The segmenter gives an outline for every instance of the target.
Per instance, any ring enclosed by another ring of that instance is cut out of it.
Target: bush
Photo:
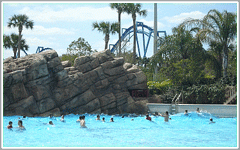
[[[223,103],[225,100],[225,88],[222,84],[216,83],[215,84],[207,85],[200,85],[198,86],[194,85],[190,87],[187,88],[187,91],[184,92],[185,99],[184,102],[190,104],[223,104]]]
[[[149,91],[150,89],[150,94],[161,94],[165,93],[172,84],[171,80],[167,79],[169,80],[166,80],[162,82],[148,81],[147,83]]]

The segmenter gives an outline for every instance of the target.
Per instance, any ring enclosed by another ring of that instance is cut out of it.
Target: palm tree
[[[201,20],[197,19],[193,19],[187,20],[186,21],[182,23],[182,25],[186,25],[193,28],[191,29],[194,30],[198,30],[198,34],[204,39],[203,42],[207,42],[207,43],[211,44],[212,40],[222,44],[223,60],[223,77],[227,77],[228,57],[228,51],[231,43],[236,37],[237,29],[236,14],[234,13],[227,12],[226,10],[221,13],[217,10],[214,9],[209,11],[207,15]]]
[[[119,32],[119,56],[121,56],[121,13],[125,11],[126,3],[110,3],[110,7],[113,9],[116,9],[118,13],[118,17],[119,29],[118,34]]]
[[[18,35],[17,35],[13,33],[9,36],[5,35],[3,37],[4,48],[8,49],[12,48],[14,53],[14,59],[16,59],[16,55],[18,46],[18,39],[19,39]],[[29,47],[26,43],[24,39],[21,39],[20,45],[20,49],[23,50],[28,50]]]
[[[119,30],[118,31],[119,26],[118,23],[112,23],[112,24],[109,22],[104,22],[104,21],[99,23],[95,22],[93,24],[93,30],[96,29],[100,32],[102,32],[105,36],[105,49],[107,49],[109,40],[110,38],[110,34],[114,34],[118,32]]]
[[[26,29],[31,28],[29,29],[33,29],[34,22],[31,20],[29,20],[28,16],[20,14],[21,15],[14,15],[13,17],[9,18],[8,27],[18,27],[19,34],[18,37],[18,58],[20,58],[20,55],[21,43],[20,43],[22,36],[21,34],[24,26]]]
[[[134,32],[134,38],[133,42],[134,40],[133,49],[133,62],[135,65],[136,61],[136,14],[141,15],[139,16],[144,16],[144,18],[147,14],[147,10],[141,10],[142,5],[139,3],[127,3],[126,5],[125,12],[127,12],[127,13],[132,15],[133,22]]]

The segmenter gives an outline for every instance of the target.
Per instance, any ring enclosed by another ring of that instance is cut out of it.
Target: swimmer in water
[[[25,128],[22,124],[22,120],[19,120],[18,123],[19,127],[18,128],[22,130],[25,130]]]
[[[196,110],[197,113],[200,113],[200,111],[198,107]]]
[[[188,110],[185,110],[184,115],[188,115]]]
[[[163,116],[160,112],[159,115],[163,117],[164,117],[164,121],[167,122],[169,121],[169,118],[171,121],[171,117],[170,119],[169,116],[168,111],[166,111],[166,112]]]
[[[52,121],[49,121],[49,125],[54,125]]]
[[[64,115],[62,115],[60,121],[65,122],[64,117]]]
[[[100,120],[100,115],[97,115],[97,116],[96,120]]]
[[[42,123],[45,125],[54,125],[52,121],[49,121],[49,123]]]
[[[211,117],[210,120],[209,124],[214,123],[216,122],[213,122],[213,119]]]
[[[80,126],[83,128],[87,128],[85,125],[85,116],[80,116]]]
[[[111,119],[110,117],[110,122],[114,122],[112,117]]]
[[[6,127],[9,129],[13,128],[12,125],[12,121],[9,121],[9,125]]]
[[[159,114],[160,113],[156,112],[155,111],[154,116],[159,116]]]
[[[102,121],[105,122],[105,118],[103,116]]]
[[[150,118],[148,114],[147,114],[145,119],[151,121],[151,116]]]
[[[80,122],[81,118],[80,120],[81,116],[80,115],[78,120],[76,120],[76,122]]]

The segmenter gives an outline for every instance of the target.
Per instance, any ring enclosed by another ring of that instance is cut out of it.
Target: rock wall
[[[95,53],[91,56],[84,56],[76,58],[75,62],[73,67],[68,61],[61,62],[56,51],[51,50],[31,55],[16,59],[9,58],[3,61],[4,82],[3,101],[4,116],[15,115],[38,116],[47,116],[51,114],[55,116],[72,113],[76,114],[89,113],[100,113],[113,114],[132,113],[136,112],[140,113],[144,113],[148,110],[145,107],[139,106],[139,102],[135,102],[130,95],[128,90],[133,89],[147,89],[147,79],[143,72],[135,65],[124,63],[123,58],[113,58],[110,51],[106,50],[101,52]]]

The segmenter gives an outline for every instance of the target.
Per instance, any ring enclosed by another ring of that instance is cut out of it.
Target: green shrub
[[[168,79],[169,80],[166,80],[162,82],[148,81],[147,84],[149,89],[150,89],[150,93],[153,94],[160,94],[165,93],[172,84],[172,81]],[[154,92],[151,93],[151,91],[152,91]]]
[[[184,92],[185,99],[184,102],[190,104],[224,104],[222,103],[226,100],[225,97],[225,88],[222,84],[214,83],[216,84],[206,85],[200,85],[198,86],[194,85],[190,87],[187,88],[187,91]]]

